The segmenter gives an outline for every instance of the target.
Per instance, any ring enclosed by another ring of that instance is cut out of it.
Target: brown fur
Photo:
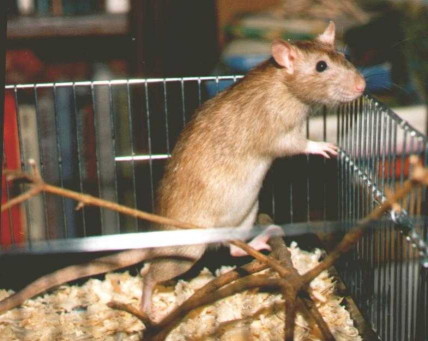
[[[317,60],[325,60],[329,65],[329,71],[343,74],[340,87],[348,85],[352,92],[353,79],[359,80],[361,77],[349,62],[330,45],[316,41],[292,43],[297,55],[294,64],[297,70],[291,75],[272,58],[263,63],[247,74],[244,79],[207,102],[200,108],[181,134],[167,167],[158,192],[158,211],[162,216],[189,222],[206,227],[239,226],[251,219],[251,215],[257,202],[257,197],[264,175],[274,158],[305,152],[307,141],[301,130],[311,104],[325,104],[325,98],[332,103],[340,102],[340,98],[334,98],[327,83],[334,83],[335,79],[329,79],[328,73],[320,74],[315,69]],[[144,278],[145,286],[152,288],[154,282],[160,282],[157,272],[165,279],[165,270],[171,271],[170,260],[157,261],[154,269],[149,270],[150,276]],[[250,177],[260,164],[265,165],[261,172],[261,176],[253,181]],[[248,200],[242,202],[242,198],[236,195],[234,188],[238,191],[247,191]],[[235,215],[229,216],[228,210],[234,211],[236,205],[242,205]],[[199,246],[194,250],[197,257],[202,255],[203,247]],[[174,276],[181,271],[175,266]],[[183,269],[189,269],[187,262]],[[194,247],[189,245],[186,250]],[[183,247],[178,250],[183,253]]]

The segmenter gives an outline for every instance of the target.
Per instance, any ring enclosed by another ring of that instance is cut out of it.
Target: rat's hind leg
[[[258,201],[255,201],[250,211],[241,223],[238,228],[243,229],[251,229],[255,222],[258,210]],[[249,244],[258,250],[266,249],[270,250],[270,247],[266,243],[265,238],[261,239],[257,235]],[[246,252],[240,248],[234,245],[230,245],[230,254],[235,257],[248,256]]]
[[[259,251],[262,250],[272,250],[268,242],[271,236],[275,234],[282,234],[282,230],[278,226],[270,225],[259,235],[253,238],[248,244],[255,249]],[[258,201],[256,201],[253,207],[250,212],[238,228],[248,229],[252,228],[255,222],[258,209]],[[247,256],[246,252],[240,248],[234,245],[230,245],[230,254],[235,257]]]
[[[188,271],[203,254],[206,248],[206,245],[195,245],[193,246],[188,246],[175,248],[173,254],[167,258],[156,259],[150,262],[148,271],[143,268],[142,272],[143,280],[143,290],[140,305],[140,309],[152,319],[152,297],[155,286],[160,283],[170,280]]]

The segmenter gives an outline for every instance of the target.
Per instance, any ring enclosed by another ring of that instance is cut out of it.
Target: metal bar
[[[386,310],[387,322],[385,338],[388,339],[393,339],[393,330],[394,326],[393,321],[393,315],[391,312],[393,308],[393,300],[394,296],[392,291],[393,269],[393,255],[394,238],[395,234],[390,226],[387,231],[387,251],[386,259],[389,260],[386,266],[387,270],[387,278],[385,281],[384,293],[387,295],[386,306]],[[396,148],[396,137],[397,133],[396,126],[392,124],[392,119],[387,115],[389,124],[387,130],[388,128],[390,138],[390,142],[388,147],[389,165],[390,178],[389,187],[392,188],[395,182],[395,155],[394,148]]]
[[[31,247],[26,243],[15,245],[13,249],[7,251],[12,254],[32,252],[30,253],[69,253],[82,252],[115,251],[129,249],[140,249],[158,247],[164,247],[180,245],[195,245],[203,243],[215,243],[226,242],[230,240],[246,240],[259,235],[266,230],[269,226],[254,225],[252,229],[241,229],[238,227],[224,227],[197,229],[181,229],[175,230],[126,233],[78,238],[70,238],[47,241],[33,241]],[[310,233],[346,232],[355,223],[351,221],[343,221],[339,222],[308,222],[277,225],[280,229],[276,230],[272,230],[272,236],[279,236],[283,235],[292,236],[298,236]],[[370,225],[369,230],[378,230],[384,228],[383,220]]]
[[[275,197],[276,199],[275,187],[273,181],[271,183],[271,194],[272,192],[271,200],[272,212],[271,210],[272,218],[275,222],[276,218],[276,206]],[[273,168],[272,167],[271,172],[272,178],[276,177],[275,176],[275,169]]]
[[[192,81],[214,81],[218,83],[221,80],[235,80],[244,77],[240,75],[227,75],[225,76],[214,76],[192,77],[151,78],[129,79],[107,80],[88,81],[70,82],[53,82],[39,83],[17,84],[6,85],[4,89],[11,89],[15,88],[20,89],[25,89],[38,87],[39,88],[50,88],[54,86],[58,87],[71,86],[74,84],[76,86],[98,86],[105,85],[103,86],[114,85],[126,85],[153,83],[171,82]]]
[[[128,120],[128,124],[129,138],[131,150],[131,155],[132,177],[132,185],[133,189],[132,191],[133,201],[136,208],[137,205],[137,200],[136,185],[135,162],[134,158],[135,152],[134,129],[133,130],[134,124],[134,112],[132,108],[132,95],[131,90],[129,82],[126,86],[127,100]],[[138,221],[135,217],[134,222],[134,230],[138,232]],[[114,158],[117,162],[118,157]]]
[[[83,123],[81,121],[81,116],[79,112],[78,102],[76,92],[76,88],[73,84],[72,90],[73,92],[74,112],[76,128],[76,134],[75,139],[76,137],[77,155],[77,159],[79,178],[79,188],[80,192],[84,193],[83,180],[84,173],[83,154],[83,147],[82,134],[79,134],[80,127],[83,127]],[[86,210],[84,206],[81,208],[82,212],[82,230],[83,236],[87,236],[87,229],[85,216]]]
[[[64,176],[63,168],[61,139],[59,138],[61,137],[60,126],[58,120],[58,115],[60,111],[58,107],[58,100],[56,86],[53,86],[52,90],[53,92],[54,108],[55,112],[54,113],[54,119],[56,135],[55,137],[56,141],[56,145],[58,157],[58,169],[59,181],[60,187],[64,187],[64,183],[63,174]],[[66,239],[68,235],[68,220],[66,214],[66,205],[65,198],[61,197],[62,206],[63,226],[63,235]]]
[[[361,101],[360,99],[355,102],[356,108],[356,141],[355,146],[356,154],[355,158],[356,164],[360,169],[362,165],[362,144],[363,132],[362,125],[363,117],[362,119],[363,114],[361,108]],[[364,215],[362,207],[362,204],[364,189],[362,186],[358,186],[357,191],[357,196],[356,201],[357,208],[356,213],[357,219],[361,219]]]
[[[406,312],[405,334],[408,341],[415,339],[411,338],[412,330],[411,323],[412,325],[412,303],[414,302],[412,299],[414,292],[414,280],[416,280],[411,260],[412,258],[412,246],[409,242],[406,246],[406,270],[407,274],[406,289],[406,304],[405,308]],[[409,198],[409,202],[411,206],[409,211],[413,216],[415,213],[415,191],[411,191]],[[415,143],[414,136],[410,133],[410,153],[413,154],[415,150]]]
[[[0,5],[0,60],[0,64],[2,68],[0,71],[0,121],[3,126],[5,115],[5,97],[6,92],[4,87],[5,81],[6,67],[5,69],[6,61],[7,32],[8,12],[10,4],[4,1]],[[0,149],[3,153],[4,141],[4,129],[0,129]],[[3,158],[4,154],[2,153],[0,156],[0,164],[3,165]],[[0,170],[0,179],[3,175],[3,166]]]
[[[350,132],[349,133],[350,139],[349,150],[349,154],[354,157],[354,162],[357,158],[356,149],[356,114],[355,102],[353,102],[348,105],[350,117],[349,128]],[[352,208],[351,209],[352,219],[356,220],[358,219],[357,214],[357,197],[358,189],[354,184],[351,188],[351,195],[349,199],[349,203]],[[353,183],[355,183],[356,178],[354,169],[351,169],[350,175]]]
[[[36,115],[36,127],[38,136],[42,136],[41,127],[40,121],[41,117],[37,88],[34,88],[34,100]],[[51,236],[49,232],[51,231],[50,224],[48,218],[48,211],[46,195],[47,194],[43,193],[43,203],[44,213],[45,231],[45,235],[48,240]],[[45,163],[44,165],[45,157],[45,153],[43,149],[41,144],[39,143],[40,170],[40,174],[43,176],[45,173]],[[28,236],[27,240],[31,240],[30,229],[27,230]]]
[[[291,181],[290,185],[289,196],[290,207],[289,205],[290,222],[291,223],[295,222],[294,221],[294,212],[293,207],[294,209],[293,198],[293,184]]]
[[[338,206],[338,219],[341,220],[345,219],[344,208],[343,197],[344,199],[344,184],[345,180],[344,173],[344,160],[340,152],[337,159],[338,161],[337,166],[339,170],[338,182],[337,184],[339,193]],[[337,109],[337,145],[342,148],[344,147],[343,139],[344,125],[342,111],[342,107]]]
[[[399,297],[397,308],[399,313],[398,321],[397,319],[398,327],[398,339],[404,340],[405,326],[403,326],[405,319],[405,313],[404,305],[406,304],[404,295],[403,293],[405,282],[403,275],[403,269],[402,265],[404,261],[404,252],[403,248],[404,244],[404,237],[403,234],[399,240],[399,245],[398,272],[398,279],[399,283],[398,290],[398,299]],[[407,144],[407,131],[404,129],[403,134],[402,150],[401,159],[400,184],[404,182],[405,152]]]
[[[325,222],[327,219],[327,197],[326,192],[327,174],[328,176],[327,169],[327,159],[323,157],[322,163],[323,161],[322,167],[323,165],[323,173],[322,200],[322,217]],[[323,128],[322,137],[323,141],[327,141],[327,110],[325,106],[324,106],[322,110],[322,117],[323,125],[322,123]]]
[[[169,132],[168,111],[168,102],[167,98],[168,98],[166,82],[165,81],[161,84],[163,84],[163,90],[164,108],[165,128],[166,145],[167,155],[171,155],[171,149],[170,145]],[[200,86],[200,80],[198,80],[199,84],[199,88]],[[200,93],[200,87],[199,89],[199,95]],[[199,101],[200,103],[200,98]]]
[[[150,108],[149,97],[148,86],[148,82],[144,83],[145,95],[146,118],[147,129],[147,133],[148,151],[150,156],[149,161],[149,169],[150,185],[151,207],[152,212],[154,209],[155,204],[154,193],[154,187],[153,166],[153,162],[151,158],[152,152],[152,142],[151,131]]]
[[[199,79],[197,80],[198,84],[198,105],[200,106],[202,103],[202,99],[201,84],[201,79]]]
[[[382,300],[378,309],[381,313],[382,329],[382,334],[385,338],[387,337],[389,328],[387,314],[389,301],[387,298],[388,292],[387,287],[389,275],[387,262],[389,255],[389,250],[388,246],[390,229],[386,228],[385,230],[382,230],[381,239],[385,245],[381,245],[382,261],[380,267],[379,292],[383,293]],[[391,136],[388,124],[388,116],[382,111],[384,129],[383,134],[384,138],[383,145],[384,150],[382,163],[383,167],[382,175],[384,183],[388,183],[388,187],[391,188],[390,186],[389,167],[391,166],[387,159],[389,158],[391,145]],[[382,307],[386,307],[387,309],[382,309]]]
[[[117,154],[116,140],[115,121],[115,113],[116,111],[114,105],[114,101],[112,91],[112,85],[108,85],[109,103],[109,110],[110,124],[110,128],[112,155],[114,158]],[[117,170],[117,165],[113,161],[111,166],[113,169],[112,173],[113,181],[113,190],[116,201],[119,197],[118,189]],[[118,232],[120,232],[120,220],[119,213],[116,213],[115,216],[116,227],[112,227]]]
[[[14,233],[14,223],[11,209],[8,209],[7,212],[8,216],[9,228],[9,235],[11,236],[10,240],[10,244],[12,245],[16,244],[16,239]],[[3,188],[1,189],[6,191],[6,200],[10,200],[11,196],[10,189],[10,183],[7,181],[5,181],[5,189]],[[7,156],[4,149],[5,148],[5,144],[2,145],[3,152],[2,165],[2,169],[4,169],[4,166],[7,165]],[[3,231],[4,225],[0,223],[0,236],[4,236]],[[0,245],[0,249],[2,247],[1,243]],[[28,211],[27,214],[28,216]]]
[[[92,123],[94,130],[95,134],[95,138],[96,168],[97,179],[96,180],[98,188],[98,193],[102,194],[101,182],[100,165],[99,161],[100,159],[100,155],[99,146],[102,142],[99,137],[99,131],[97,128],[98,124],[97,121],[97,114],[96,116],[97,111],[96,104],[95,85],[93,82],[90,86],[92,101],[93,120]],[[104,233],[103,229],[106,225],[105,216],[100,208],[101,231],[103,233]]]
[[[305,165],[307,177],[306,175],[306,184],[305,182],[306,188],[306,194],[305,198],[306,204],[306,220],[309,221],[311,220],[310,214],[311,210],[310,203],[310,175],[309,177],[310,171],[309,173],[310,165],[310,156],[308,153],[306,156],[306,163]],[[307,138],[309,138],[310,132],[310,121],[308,118],[306,121],[306,134]]]
[[[186,112],[185,97],[184,82],[185,81],[181,80],[180,85],[181,96],[182,110],[182,119],[183,127],[185,126],[187,122],[186,117]]]
[[[23,145],[22,128],[20,117],[20,110],[19,106],[17,88],[14,91],[14,102],[16,113],[16,117],[18,132],[18,136],[20,155],[19,155],[21,167],[25,167],[25,157],[23,149]],[[9,220],[10,224],[9,231],[11,237],[10,241],[12,245],[16,243],[15,230],[13,225],[14,221],[12,218],[12,213],[9,208]],[[28,224],[28,219],[25,220],[27,221],[22,223],[22,228],[27,230],[27,236],[31,236],[31,224]],[[24,208],[26,212],[26,216],[29,217],[30,213],[28,202],[27,200],[24,204]],[[9,193],[10,189],[10,185],[6,180],[6,185],[8,196],[8,200],[10,197]],[[6,155],[3,149],[3,157],[6,162]],[[3,123],[1,127],[4,127]]]

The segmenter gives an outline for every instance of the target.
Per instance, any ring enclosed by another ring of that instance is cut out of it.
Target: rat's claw
[[[336,145],[329,143],[325,143],[326,147],[326,151],[330,154],[336,156],[338,155],[338,147]]]

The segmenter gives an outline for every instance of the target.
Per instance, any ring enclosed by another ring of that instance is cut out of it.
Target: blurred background
[[[367,81],[367,92],[386,104],[423,133],[427,133],[428,55],[428,0],[179,0],[8,0],[8,14],[6,69],[6,84],[65,81],[106,80],[141,77],[170,77],[218,75],[241,75],[270,56],[270,44],[273,39],[311,39],[324,30],[329,20],[335,20],[337,27],[337,46],[363,73]],[[65,94],[63,102],[59,95],[58,104],[49,103],[58,113],[71,110]],[[209,96],[231,83],[223,82],[206,86]],[[6,112],[14,112],[14,100],[11,91],[6,97]],[[50,101],[42,93],[41,100]],[[6,127],[10,124],[6,116]]]
[[[109,79],[136,77],[242,74],[269,56],[270,43],[274,38],[293,39],[310,38],[322,31],[328,20],[335,20],[338,28],[338,45],[361,70],[368,80],[368,91],[391,106],[405,106],[424,103],[425,99],[428,45],[425,38],[428,31],[427,10],[428,1],[416,0],[239,0],[9,0],[7,69],[7,83]]]
[[[368,90],[392,105],[405,105],[423,102],[425,90],[425,63],[428,46],[425,38],[427,30],[427,1],[417,0],[298,0],[184,0],[180,1],[166,0],[8,0],[9,4],[7,70],[7,83],[109,79],[128,77],[177,76],[232,74],[243,74],[256,64],[269,56],[270,43],[274,38],[295,39],[310,38],[322,31],[328,20],[335,20],[338,28],[338,45],[364,73],[368,79]]]

